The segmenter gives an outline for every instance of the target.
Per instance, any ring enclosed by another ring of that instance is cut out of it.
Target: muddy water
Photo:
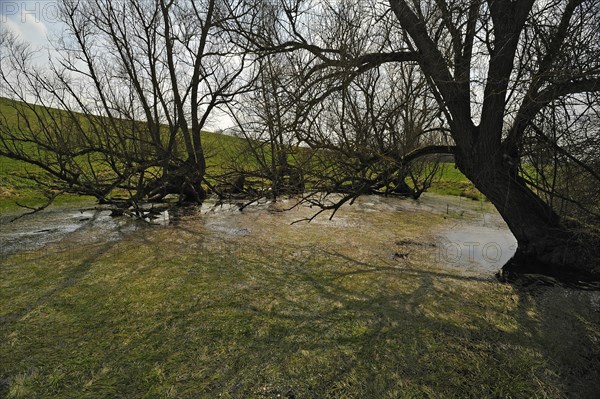
[[[78,235],[82,244],[97,242],[105,242],[118,240],[122,238],[124,234],[133,231],[139,227],[140,223],[124,218],[112,218],[109,211],[81,210],[89,207],[93,204],[89,206],[75,207],[59,207],[31,215],[25,216],[11,222],[19,213],[0,215],[0,258],[22,251],[35,251],[73,236]]]
[[[332,249],[354,255],[365,255],[383,260],[394,259],[398,260],[409,259],[415,251],[428,262],[439,267],[483,275],[492,276],[515,254],[517,242],[495,209],[488,203],[456,197],[426,194],[419,200],[402,200],[377,196],[363,196],[352,205],[341,208],[333,219],[329,220],[330,214],[325,213],[309,223],[302,220],[315,214],[318,210],[314,208],[303,207],[285,210],[295,204],[291,201],[257,204],[240,213],[235,206],[213,207],[207,205],[203,211],[204,225],[208,230],[230,237],[247,237],[256,241],[267,241],[273,244],[288,245],[296,240],[302,240],[310,245]]]
[[[425,194],[419,201],[372,196],[363,196],[352,205],[343,206],[331,220],[329,212],[323,213],[309,223],[305,219],[311,218],[319,209],[306,206],[294,207],[294,200],[281,200],[276,203],[265,201],[250,205],[240,212],[238,204],[219,205],[208,200],[200,209],[183,211],[176,214],[163,213],[150,224],[124,217],[114,218],[106,211],[87,210],[81,212],[79,208],[57,208],[22,218],[12,223],[8,222],[13,215],[0,216],[0,258],[21,251],[35,251],[48,245],[66,240],[76,244],[85,244],[126,239],[145,229],[170,229],[176,235],[178,229],[194,230],[199,236],[211,237],[213,241],[226,240],[245,246],[259,246],[297,251],[327,251],[359,261],[378,261],[396,267],[425,265],[491,276],[515,253],[516,241],[492,206],[487,203],[456,197]]]

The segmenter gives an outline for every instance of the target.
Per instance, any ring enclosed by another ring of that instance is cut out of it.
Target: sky
[[[53,52],[51,41],[55,38],[61,35],[65,27],[57,17],[57,2],[50,0],[43,1],[19,0],[0,0],[0,34],[5,34],[10,31],[15,34],[23,41],[31,44],[32,48],[38,51],[39,57],[36,61],[47,62],[48,55],[48,51]],[[232,119],[225,115],[219,112],[215,112],[209,122],[206,128],[212,130],[217,130],[230,128],[233,124]]]
[[[58,34],[62,31],[63,27],[57,18],[57,6],[55,1],[24,1],[0,0],[0,28],[3,33],[12,32],[19,36],[22,40],[27,42],[37,49],[46,49],[50,47],[50,43],[48,38]]]

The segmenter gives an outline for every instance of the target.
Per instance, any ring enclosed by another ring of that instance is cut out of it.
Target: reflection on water
[[[352,205],[343,206],[332,220],[329,213],[324,213],[310,222],[293,223],[309,218],[319,210],[315,207],[305,206],[294,207],[295,200],[287,199],[275,201],[262,200],[240,209],[244,202],[225,204],[207,200],[201,207],[177,208],[146,215],[145,222],[128,217],[110,217],[110,211],[92,210],[80,211],[76,208],[56,208],[20,219],[8,224],[9,216],[0,216],[0,255],[5,256],[24,250],[36,250],[48,244],[59,242],[67,237],[74,242],[88,243],[119,240],[141,228],[161,228],[178,229],[199,228],[201,234],[243,241],[243,245],[253,242],[274,247],[284,248],[292,243],[304,243],[309,246],[345,252],[362,260],[375,259],[405,263],[425,255],[434,265],[489,275],[495,273],[512,255],[516,248],[516,241],[491,204],[455,197],[426,194],[419,200],[388,198],[377,196],[363,196]]]
[[[84,242],[111,241],[118,240],[124,232],[134,231],[137,225],[126,218],[115,218],[110,216],[110,211],[86,210],[82,211],[74,207],[61,207],[48,210],[21,218],[13,222],[9,222],[15,215],[1,215],[0,220],[0,256],[4,257],[20,251],[34,251],[52,243],[56,243],[76,233],[81,233],[85,238]]]
[[[438,261],[452,266],[456,266],[470,270],[481,270],[496,273],[504,264],[510,260],[517,250],[517,241],[508,229],[494,227],[470,225],[460,225],[443,232],[438,243]]]

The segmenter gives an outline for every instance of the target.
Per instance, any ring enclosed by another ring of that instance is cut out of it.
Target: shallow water
[[[459,202],[448,198],[447,213],[460,216],[454,219],[451,226],[438,233],[438,260],[446,265],[458,267],[471,271],[477,271],[487,274],[493,274],[500,270],[502,266],[512,258],[517,248],[517,241],[495,209],[491,205],[470,200]],[[437,207],[440,207],[440,198],[438,198]]]
[[[486,271],[492,273],[496,272],[506,263],[510,260],[516,251],[517,247],[517,242],[513,235],[508,230],[493,228],[482,226],[468,226],[468,231],[461,226],[444,232],[440,239],[439,248],[439,252],[440,260],[450,264],[456,264],[469,270],[477,270]]]
[[[328,211],[309,222],[305,221],[317,212],[319,208],[306,206],[294,207],[294,200],[262,201],[239,210],[240,204],[222,204],[206,201],[201,208],[186,209],[163,213],[149,224],[126,217],[111,217],[108,211],[88,210],[82,211],[74,207],[56,208],[25,217],[9,224],[12,215],[0,216],[0,256],[5,257],[20,251],[35,251],[48,245],[68,239],[71,243],[80,244],[119,240],[140,229],[167,227],[171,229],[199,229],[199,234],[210,235],[215,239],[241,240],[240,245],[254,244],[282,248],[305,245],[313,250],[333,250],[363,261],[374,259],[400,265],[424,256],[436,266],[491,276],[515,253],[516,241],[491,204],[457,197],[426,194],[419,200],[405,200],[375,196],[362,196],[354,204],[342,207],[332,220]]]
[[[87,207],[70,207],[58,207],[34,214],[25,216],[11,222],[11,220],[20,214],[1,215],[0,220],[0,258],[22,251],[35,251],[50,244],[59,242],[77,233],[84,237],[82,244],[101,241],[105,242],[118,240],[122,237],[123,233],[135,230],[139,224],[127,218],[114,218],[110,216],[110,211],[82,210]]]
[[[330,212],[323,213],[309,223],[305,220],[317,213],[319,208],[305,206],[289,209],[295,204],[293,200],[285,200],[274,203],[267,201],[251,205],[240,212],[236,204],[218,205],[207,203],[202,208],[200,218],[202,224],[207,230],[224,238],[243,238],[249,242],[262,243],[273,246],[284,246],[302,242],[311,247],[339,251],[362,261],[376,260],[388,262],[392,260],[400,264],[418,255],[434,266],[458,272],[462,271],[491,277],[515,254],[516,240],[491,204],[457,197],[426,194],[419,200],[388,198],[377,196],[363,196],[352,205],[346,205],[339,210],[333,219],[329,219]],[[414,226],[406,227],[414,219]]]

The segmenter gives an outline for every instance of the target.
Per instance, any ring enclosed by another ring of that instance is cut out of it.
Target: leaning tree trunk
[[[461,156],[457,153],[457,166],[490,201],[496,208],[517,240],[518,246],[515,256],[504,266],[503,271],[513,273],[537,273],[571,280],[575,279],[596,280],[600,279],[600,258],[593,252],[600,244],[598,238],[581,230],[566,227],[559,217],[525,182],[518,174],[517,168],[509,164],[499,155],[479,156]]]

